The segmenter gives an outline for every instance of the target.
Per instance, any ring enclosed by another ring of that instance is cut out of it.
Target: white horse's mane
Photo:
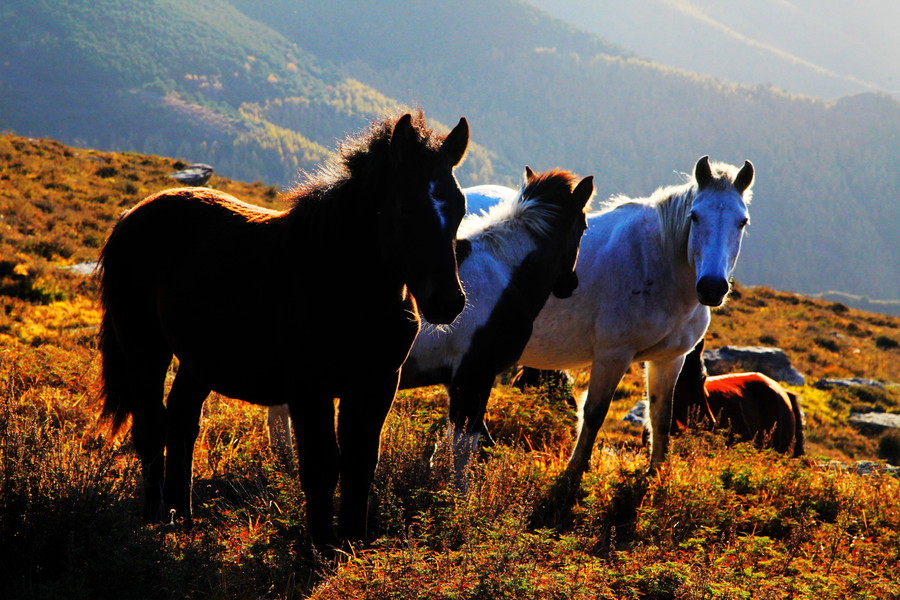
[[[688,234],[690,230],[690,216],[694,199],[698,192],[697,182],[692,175],[682,173],[686,183],[657,188],[649,197],[639,198],[631,198],[624,195],[613,196],[601,204],[597,213],[606,213],[629,205],[654,207],[660,220],[663,242],[681,250],[686,246]],[[711,164],[712,178],[708,187],[717,190],[724,191],[734,187],[734,179],[738,172],[737,168],[726,163],[716,162]],[[743,195],[744,202],[749,205],[752,198],[752,189],[747,189]]]

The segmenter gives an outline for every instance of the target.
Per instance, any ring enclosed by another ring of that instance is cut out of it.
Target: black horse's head
[[[391,230],[387,242],[392,245],[394,257],[400,267],[400,275],[427,321],[437,324],[451,323],[465,307],[465,297],[458,275],[455,247],[457,229],[465,213],[465,198],[453,174],[453,169],[462,161],[468,142],[468,125],[463,117],[447,136],[436,136],[424,126],[424,117],[407,114],[398,119],[394,125],[390,141],[391,198],[392,214],[383,216],[392,220],[385,225]]]

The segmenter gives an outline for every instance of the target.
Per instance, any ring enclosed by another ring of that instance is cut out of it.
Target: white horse
[[[710,162],[706,155],[696,163],[692,180],[682,185],[663,188],[644,199],[612,198],[600,211],[590,215],[577,267],[579,286],[569,299],[550,298],[534,323],[532,335],[518,363],[540,369],[568,369],[592,366],[587,397],[580,403],[578,438],[566,472],[577,480],[588,468],[593,447],[617,386],[632,362],[647,361],[646,376],[651,415],[651,472],[664,460],[668,450],[674,386],[686,355],[704,335],[710,320],[710,306],[721,306],[730,288],[729,282],[749,219],[748,210],[754,174],[753,165],[747,160],[740,170],[730,165]],[[481,198],[467,194],[468,210],[477,209],[491,203],[490,193]]]

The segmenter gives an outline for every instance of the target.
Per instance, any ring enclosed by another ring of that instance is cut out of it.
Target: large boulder
[[[852,412],[850,416],[850,422],[855,424],[861,428],[875,433],[879,433],[891,429],[900,429],[900,414],[887,413],[881,412]]]
[[[750,371],[762,373],[777,381],[793,385],[803,385],[806,378],[793,367],[790,360],[784,351],[778,348],[757,346],[748,347],[730,346],[724,346],[714,350],[704,350],[703,357],[709,375],[720,375],[740,371]]]

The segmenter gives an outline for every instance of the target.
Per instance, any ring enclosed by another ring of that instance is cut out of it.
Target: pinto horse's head
[[[589,176],[582,179],[572,191],[567,204],[561,208],[569,214],[563,215],[570,224],[570,228],[565,233],[565,239],[562,249],[562,268],[552,291],[553,295],[558,298],[563,299],[571,297],[579,283],[576,268],[582,236],[587,228],[587,219],[586,208],[594,192],[593,177]]]
[[[394,247],[395,258],[400,263],[400,274],[426,320],[435,324],[450,324],[464,308],[465,297],[458,275],[455,248],[457,229],[465,213],[465,198],[452,171],[462,160],[468,143],[469,129],[464,117],[446,137],[431,136],[420,115],[418,124],[407,113],[395,122],[390,141],[393,214],[390,218],[388,240]]]
[[[738,257],[745,228],[749,222],[748,205],[749,201],[749,189],[753,183],[754,169],[750,162],[746,161],[740,170],[721,164],[710,165],[708,155],[698,159],[694,171],[696,193],[692,202],[690,214],[690,226],[687,249],[688,260],[696,272],[696,290],[699,303],[709,306],[721,306],[730,288],[729,281]]]

